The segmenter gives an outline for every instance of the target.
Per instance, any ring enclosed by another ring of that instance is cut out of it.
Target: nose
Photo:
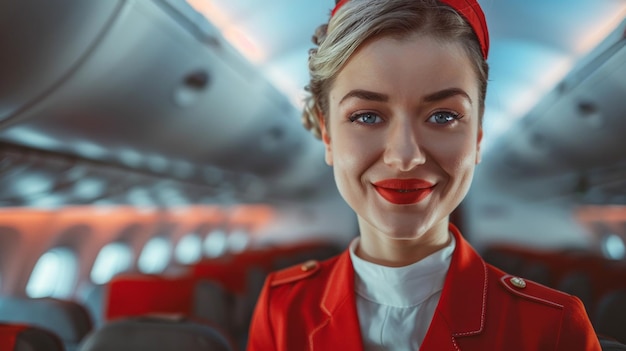
[[[400,171],[406,172],[411,170],[417,166],[425,163],[426,159],[426,155],[418,137],[410,122],[397,123],[392,127],[387,136],[385,151],[383,157],[384,163]]]

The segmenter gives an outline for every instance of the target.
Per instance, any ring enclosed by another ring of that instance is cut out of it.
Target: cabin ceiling
[[[331,170],[323,164],[323,146],[299,125],[302,90],[308,80],[306,62],[313,29],[327,21],[333,0],[165,0],[55,1],[23,0],[0,3],[0,48],[12,54],[0,56],[0,138],[4,168],[0,175],[1,205],[144,201],[146,191],[159,204],[158,188],[176,188],[183,202],[297,200],[313,196],[336,196]],[[626,99],[626,61],[624,49],[626,2],[615,0],[545,0],[513,1],[481,0],[491,32],[490,79],[485,116],[482,172],[489,182],[506,184],[507,189],[528,194],[516,184],[542,184],[536,191],[538,195],[554,194],[559,185],[572,183],[570,195],[581,189],[597,189],[614,194],[609,201],[624,201],[625,185],[616,179],[626,179],[626,138]],[[78,175],[90,180],[79,190],[64,185]],[[59,195],[47,200],[38,200],[37,189]],[[131,188],[134,200],[121,199]]]
[[[490,78],[485,117],[485,135],[484,146],[487,151],[501,135],[527,114],[534,105],[557,85],[575,66],[577,62],[593,51],[600,42],[615,29],[626,16],[626,2],[613,0],[538,0],[518,1],[496,0],[478,0],[484,10],[489,28],[491,45],[489,57]],[[302,89],[308,82],[308,72],[305,68],[309,49],[313,47],[310,39],[316,27],[326,22],[335,1],[329,0],[276,0],[260,2],[253,0],[187,0],[224,32],[226,38],[272,81],[297,106],[301,105]]]

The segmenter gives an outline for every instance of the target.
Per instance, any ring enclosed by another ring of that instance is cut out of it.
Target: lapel
[[[482,333],[485,324],[487,283],[487,268],[484,262],[462,236],[458,229],[450,223],[450,232],[455,236],[456,246],[444,284],[441,297],[437,307],[432,321],[421,348],[420,351],[441,350],[460,350],[455,339]]]
[[[346,250],[338,259],[333,267],[326,285],[320,307],[327,317],[309,333],[309,344],[311,350],[328,350],[359,351],[363,350],[359,321],[357,313],[354,289],[354,272],[348,250]]]
[[[452,332],[446,320],[444,319],[442,314],[436,312],[432,320],[427,333],[420,347],[419,351],[440,351],[459,350]]]

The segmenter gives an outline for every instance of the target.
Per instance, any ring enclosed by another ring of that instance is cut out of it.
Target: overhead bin
[[[93,49],[118,15],[123,3],[115,0],[90,2],[71,0],[46,1],[24,0],[22,1],[5,1],[0,4],[0,87],[0,123],[6,123],[48,94],[72,74]]]
[[[193,173],[201,171],[203,165],[268,176],[288,170],[300,154],[311,154],[305,148],[313,144],[305,140],[312,137],[300,126],[298,113],[293,105],[266,80],[257,69],[227,43],[217,29],[183,0],[118,0],[96,1],[70,0],[54,1],[22,0],[0,4],[2,20],[2,51],[13,53],[0,66],[0,74],[3,78],[0,94],[0,141],[117,164],[141,170],[150,168],[151,160],[160,159],[160,173],[177,175],[183,164]]]
[[[626,98],[626,20],[609,37],[578,65],[514,127],[497,140],[493,149],[499,151],[491,164],[500,174],[502,170],[508,170],[506,177],[510,177],[510,173],[533,177],[543,177],[582,171],[626,161],[626,155],[622,147],[624,135],[626,135]]]

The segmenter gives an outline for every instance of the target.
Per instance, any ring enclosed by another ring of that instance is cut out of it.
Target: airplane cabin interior
[[[0,350],[245,350],[251,315],[267,274],[283,268],[326,259],[341,253],[358,234],[357,218],[338,193],[331,168],[324,163],[324,145],[301,126],[302,91],[308,80],[306,62],[314,28],[327,21],[333,3],[329,0],[148,0],[56,1],[22,0],[0,4]],[[619,0],[480,0],[490,27],[492,45],[481,164],[477,167],[471,190],[451,219],[486,261],[507,272],[577,296],[582,301],[605,350],[626,350],[626,307],[626,2]]]

